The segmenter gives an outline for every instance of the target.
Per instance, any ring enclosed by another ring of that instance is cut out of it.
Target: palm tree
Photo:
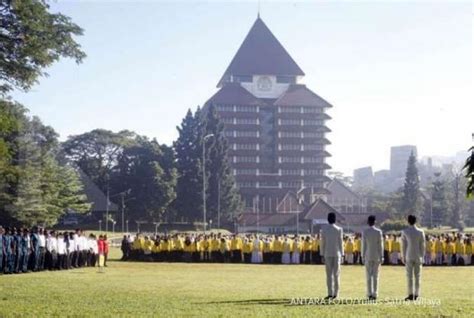
[[[473,197],[474,195],[474,146],[472,147],[471,147],[469,151],[471,152],[470,156],[467,158],[466,163],[464,167],[465,170],[466,168],[466,178],[468,179],[467,188],[467,197]],[[474,138],[474,133],[473,136]]]

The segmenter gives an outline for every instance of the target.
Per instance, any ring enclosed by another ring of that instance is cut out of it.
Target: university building
[[[306,204],[311,204],[328,193],[325,186],[330,180],[324,172],[331,167],[325,161],[330,156],[325,147],[330,143],[326,136],[330,132],[325,123],[331,118],[325,113],[331,105],[303,84],[304,73],[262,20],[258,17],[217,85],[219,90],[207,101],[206,105],[215,105],[219,116],[225,126],[225,135],[229,143],[230,149],[229,157],[238,188],[245,203],[247,212],[256,213],[285,213],[281,203],[288,193],[294,193],[297,198]]]

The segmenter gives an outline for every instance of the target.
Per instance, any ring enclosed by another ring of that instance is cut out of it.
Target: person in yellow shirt
[[[263,239],[263,248],[262,252],[263,258],[263,262],[264,264],[268,264],[271,263],[272,257],[272,244],[269,237],[267,237]]]
[[[252,248],[253,248],[251,240],[247,237],[244,240],[243,245],[243,249],[244,263],[251,263],[251,258]]]
[[[388,235],[385,235],[384,240],[384,265],[388,265],[390,261],[391,245],[391,241]]]
[[[448,237],[446,241],[446,251],[447,265],[450,266],[454,264],[455,262],[455,245],[451,238],[452,237]]]
[[[465,246],[464,241],[460,234],[459,235],[456,241],[455,248],[456,261],[455,265],[464,265]]]
[[[473,248],[471,240],[468,238],[466,238],[465,241],[465,265],[469,265],[473,264]]]
[[[225,237],[221,237],[220,240],[219,250],[220,254],[220,262],[222,262],[226,263],[230,261],[230,243]]]
[[[143,250],[144,260],[149,261],[151,258],[152,248],[154,244],[154,242],[147,236],[145,236],[143,247]]]
[[[242,240],[240,236],[234,235],[233,235],[231,239],[230,245],[231,253],[231,259],[233,263],[241,263],[242,261]]]
[[[311,262],[311,246],[312,244],[310,236],[306,236],[302,243],[302,263],[306,264],[310,264]]]
[[[400,262],[401,245],[399,237],[395,235],[392,236],[391,244],[390,263],[394,265],[398,265]]]
[[[277,235],[273,241],[272,249],[273,251],[273,264],[282,264],[283,250],[283,242],[278,235]]]
[[[204,262],[209,262],[210,260],[210,254],[209,250],[210,246],[210,241],[208,236],[206,234],[201,242],[201,247],[200,247],[202,254],[203,254],[202,259]]]
[[[292,242],[290,238],[288,238],[285,234],[282,244],[283,250],[282,254],[281,263],[284,264],[290,264],[291,262],[291,256]]]
[[[211,256],[210,254],[211,260],[211,262],[219,262],[220,258],[220,248],[219,250],[220,244],[220,239],[216,234],[212,234],[211,237],[210,244],[210,248]]]
[[[160,245],[161,257],[163,261],[167,262],[171,261],[170,256],[170,243],[169,238],[170,237],[166,236],[160,241]]]
[[[434,243],[434,248],[436,257],[435,264],[438,265],[442,265],[443,259],[443,243],[441,237],[438,235]]]
[[[160,255],[161,257],[160,248],[160,238],[157,236],[154,241],[154,243],[152,247],[152,257],[153,261],[160,261]]]
[[[361,246],[362,242],[361,239],[361,235],[360,233],[356,233],[354,241],[353,249],[354,259],[353,263],[356,264],[362,264],[361,257]]]
[[[427,234],[425,239],[426,241],[425,245],[426,244],[424,260],[424,265],[432,265],[433,260],[433,256],[435,247],[435,243],[432,238],[432,237],[428,235]]]
[[[346,237],[344,247],[345,260],[347,264],[354,264],[354,243],[351,238]]]

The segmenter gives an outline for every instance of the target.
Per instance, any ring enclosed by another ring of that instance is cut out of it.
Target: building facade
[[[302,84],[304,73],[260,18],[258,17],[218,84],[219,91],[207,101],[206,106],[214,104],[225,127],[225,135],[229,143],[230,149],[229,157],[238,188],[248,211],[263,213],[276,213],[280,202],[288,192],[298,193],[304,201],[316,200],[318,196],[326,194],[325,183],[329,181],[324,172],[330,168],[325,159],[331,155],[325,150],[329,142],[326,134],[331,131],[325,125],[330,118],[326,113],[327,109],[333,106]]]

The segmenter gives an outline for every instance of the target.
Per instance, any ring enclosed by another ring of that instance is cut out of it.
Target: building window
[[[258,144],[235,144],[235,149],[238,150],[258,150]]]
[[[323,120],[304,119],[303,121],[303,125],[308,126],[314,126],[323,125]]]
[[[290,131],[284,131],[279,133],[281,138],[299,138],[301,137],[301,133],[300,132]]]
[[[239,175],[257,175],[257,169],[236,169],[236,174]]]
[[[258,119],[256,118],[237,118],[236,120],[236,124],[258,124]]]
[[[301,145],[299,144],[280,144],[281,151],[282,150],[288,150],[297,151],[301,150]]]
[[[246,181],[244,182],[237,182],[236,184],[238,188],[255,188],[255,182]]]
[[[236,110],[238,112],[257,112],[257,106],[240,105],[237,105]]]
[[[224,136],[227,137],[234,137],[234,131],[232,130],[224,130]]]
[[[257,137],[259,136],[259,132],[257,131],[244,131],[238,130],[240,131],[236,131],[236,136],[239,137]]]
[[[257,157],[255,156],[236,156],[235,158],[235,162],[240,163],[254,163],[258,162]]]
[[[224,117],[220,118],[221,121],[226,124],[233,124],[234,122],[234,118],[230,117]]]
[[[324,145],[316,144],[305,144],[304,146],[304,150],[324,150]]]
[[[301,181],[291,181],[289,182],[282,182],[282,187],[287,188],[297,188],[301,187]]]
[[[304,182],[304,187],[309,188],[313,187],[314,188],[319,188],[321,187],[322,189],[322,184],[319,182]]]
[[[319,169],[305,169],[304,171],[304,175],[309,175],[307,176],[316,175],[322,175],[324,174],[323,170]]]
[[[300,170],[298,169],[282,169],[281,172],[282,175],[298,175],[300,174]]]
[[[299,119],[280,119],[280,125],[301,125],[301,120]]]
[[[321,163],[323,162],[323,158],[321,157],[305,157],[303,159],[305,164],[306,163]]]
[[[225,112],[233,112],[233,105],[218,105],[217,108],[218,111]]]
[[[304,132],[303,135],[303,137],[308,138],[323,138],[323,133],[319,132]]]
[[[303,113],[322,113],[323,111],[323,109],[319,107],[303,107]]]
[[[301,163],[301,157],[281,157],[281,162],[284,163]]]
[[[277,181],[263,181],[259,182],[259,187],[270,187],[272,188],[279,187],[279,182]]]
[[[301,112],[301,108],[299,107],[294,106],[290,107],[280,107],[279,109],[281,113],[299,113]]]

